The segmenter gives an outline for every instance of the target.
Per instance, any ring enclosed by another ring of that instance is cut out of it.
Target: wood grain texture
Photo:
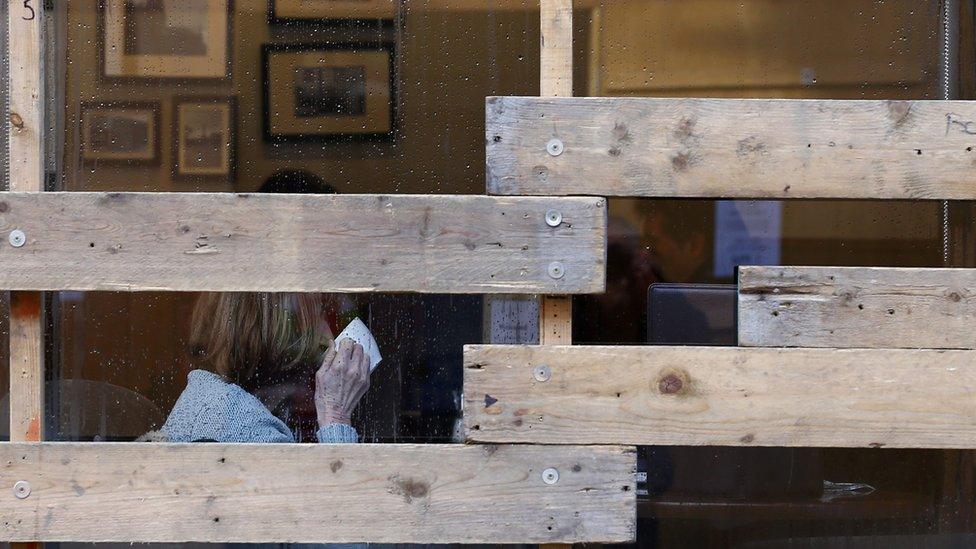
[[[831,267],[739,267],[738,324],[739,344],[745,346],[902,348],[976,348],[976,269]]]
[[[573,92],[573,0],[540,0],[540,96],[571,96]]]
[[[540,0],[540,96],[573,96],[573,0]],[[568,345],[572,343],[572,300],[564,296],[541,296],[539,307],[539,343],[544,344]]]
[[[499,198],[479,196],[253,195],[187,193],[0,193],[0,235],[18,227],[26,232],[27,244],[20,248],[0,245],[0,288],[19,290],[48,290],[307,291],[473,293],[557,293],[600,292],[604,289],[606,207],[604,198]],[[562,212],[563,223],[550,228],[543,219],[550,208]],[[553,279],[547,271],[550,262],[560,262],[564,268],[563,278]]]
[[[38,292],[11,292],[9,329],[10,333],[9,347],[10,397],[9,433],[11,441],[41,441],[44,434],[45,417],[44,364],[44,332],[42,294]]]
[[[634,471],[637,462],[633,448],[430,445],[322,445],[91,443],[0,444],[0,480],[3,515],[0,531],[4,540],[155,542],[262,542],[521,543],[603,541],[634,541],[636,505]],[[20,479],[31,483],[30,497],[16,500],[10,487]],[[544,484],[541,471],[551,467],[560,472],[557,484]]]
[[[572,341],[572,300],[570,296],[543,296],[540,301],[539,342],[544,345],[570,345]]]
[[[786,349],[719,347],[620,346],[466,346],[464,374],[466,431],[468,440],[483,442],[582,444],[948,448],[976,448],[976,401],[972,398],[976,380],[976,352],[965,350],[888,350]],[[538,365],[547,365],[552,372],[549,381],[537,381],[533,373]]]
[[[27,3],[12,1],[8,3],[9,106],[9,178],[11,190],[28,191],[43,191],[43,111],[44,97],[42,19],[42,8],[37,2]]]
[[[487,99],[487,184],[490,194],[556,195],[579,194],[662,197],[754,198],[940,199],[976,199],[976,101],[790,100],[748,99],[578,98],[491,97]],[[547,153],[547,143],[554,138],[563,142],[563,152],[556,157]]]
[[[43,60],[43,8],[40,3],[9,2],[7,11],[8,23],[9,93],[8,97],[9,167],[9,189],[13,191],[44,191],[43,138],[44,73]],[[9,359],[10,375],[10,440],[15,441],[39,441],[44,435],[44,334],[43,295],[35,292],[11,292]],[[11,250],[7,240],[8,231],[0,232],[0,245]],[[4,215],[0,207],[0,218]],[[0,262],[5,263],[6,256]]]

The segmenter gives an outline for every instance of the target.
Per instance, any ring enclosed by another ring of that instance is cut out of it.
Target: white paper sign
[[[367,327],[359,318],[355,318],[335,339],[335,345],[345,339],[349,339],[357,343],[363,347],[365,355],[370,359],[370,373],[372,373],[382,360],[377,344],[373,336]]]

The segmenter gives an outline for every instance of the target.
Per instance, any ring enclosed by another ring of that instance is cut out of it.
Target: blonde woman
[[[192,315],[190,341],[195,364],[204,368],[189,372],[187,386],[176,403],[156,440],[175,442],[295,442],[295,436],[285,422],[269,410],[268,402],[281,402],[281,395],[275,395],[275,387],[291,387],[305,385],[313,402],[318,423],[317,440],[326,443],[358,443],[358,434],[350,424],[350,417],[369,385],[369,361],[360,345],[347,340],[336,346],[324,312],[325,297],[314,294],[261,293],[209,293],[199,298]],[[314,395],[311,390],[314,375]]]

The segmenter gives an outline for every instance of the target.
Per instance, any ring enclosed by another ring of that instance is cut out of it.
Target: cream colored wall
[[[937,3],[911,0],[823,0],[815,3],[774,0],[604,0],[590,32],[600,47],[590,49],[588,64],[596,69],[588,88],[593,95],[628,96],[772,97],[791,98],[939,98],[939,17]],[[864,241],[913,241],[939,238],[941,224],[939,203],[806,201],[785,201],[783,234],[786,239]],[[620,204],[619,212],[638,224],[637,202]],[[873,256],[875,261],[884,261],[887,251]],[[877,242],[879,252],[887,246]],[[784,261],[790,250],[784,246]]]

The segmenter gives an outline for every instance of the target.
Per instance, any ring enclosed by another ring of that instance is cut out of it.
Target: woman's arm
[[[369,360],[361,346],[350,340],[344,340],[337,345],[329,349],[321,367],[316,374],[315,402],[319,426],[317,434],[320,443],[358,443],[358,434],[350,423],[351,414],[369,387]]]

